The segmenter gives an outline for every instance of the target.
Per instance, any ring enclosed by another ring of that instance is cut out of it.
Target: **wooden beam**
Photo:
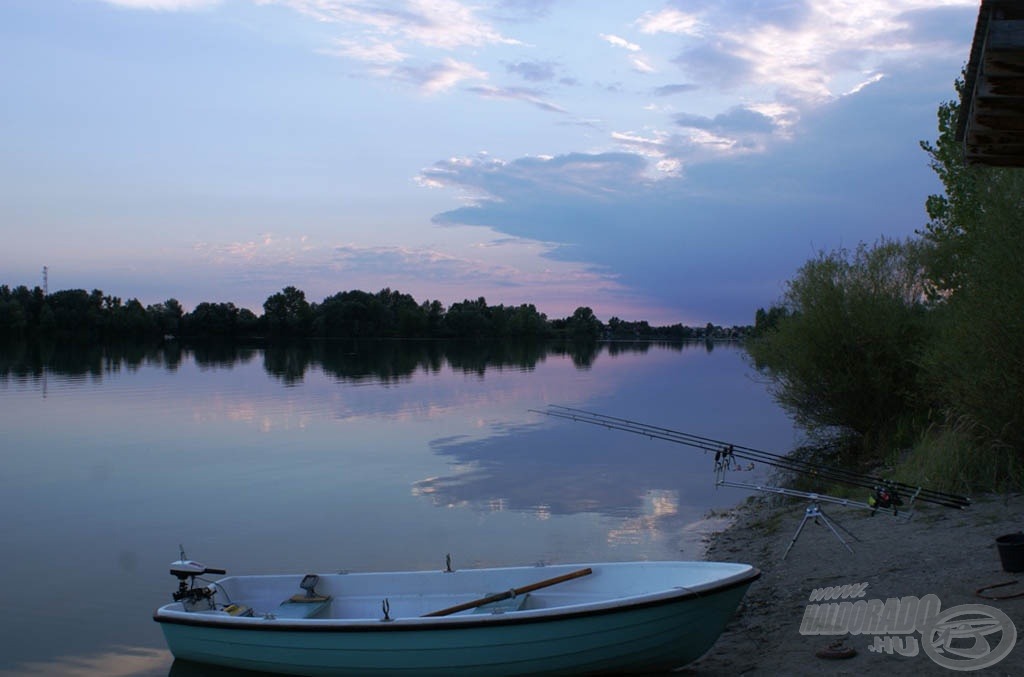
[[[992,97],[1024,97],[1024,77],[1002,76],[989,76],[987,75],[980,80],[975,94],[977,99]]]
[[[980,68],[982,72],[978,75],[979,79],[998,76],[1014,76],[1019,77],[1024,75],[1024,51],[1019,52],[1009,53],[1004,52],[998,53],[986,53]]]
[[[1024,144],[1024,131],[1014,131],[970,130],[967,140],[967,144],[976,146],[983,145],[993,145],[991,146]]]
[[[985,46],[986,52],[990,53],[1007,50],[1014,51],[1024,49],[1024,21],[1018,20],[990,20],[988,25],[987,38]]]
[[[1024,132],[1024,115],[993,114],[989,115],[984,114],[979,111],[974,120],[969,132],[969,134],[976,133],[981,130],[1014,131],[1019,131]]]
[[[982,142],[978,143],[968,143],[965,148],[969,154],[980,156],[994,156],[1017,157],[1024,158],[1024,140],[1018,138],[1015,143],[998,143],[998,144]]]
[[[1012,168],[1017,168],[1024,167],[1024,155],[996,156],[977,153],[972,153],[968,151],[965,155],[965,160],[971,164],[982,164],[988,166],[992,166]]]

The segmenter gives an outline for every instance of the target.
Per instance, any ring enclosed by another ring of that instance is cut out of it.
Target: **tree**
[[[138,300],[133,298],[122,305],[118,299],[118,305],[109,310],[106,325],[108,337],[141,339],[148,335],[152,334],[155,326],[151,316],[147,315],[146,310]]]
[[[187,335],[211,338],[227,338],[235,336],[239,328],[240,310],[232,303],[201,302],[191,313],[186,314],[183,318],[182,325]]]
[[[960,77],[954,84],[959,99],[942,103],[938,110],[938,137],[935,144],[921,140],[920,145],[929,156],[931,167],[943,184],[944,193],[927,196],[926,205],[929,221],[920,233],[931,246],[927,251],[926,263],[931,292],[938,297],[946,297],[964,284],[964,278],[978,253],[978,240],[989,236],[988,232],[978,232],[978,221],[987,213],[990,202],[1001,203],[1005,196],[1021,196],[1024,192],[1024,172],[1019,170],[967,164],[964,159],[963,145],[955,138],[960,109],[959,101],[964,93],[964,81]],[[1005,212],[1006,204],[1000,207],[1004,218],[1013,217]]]
[[[171,298],[162,303],[147,306],[146,311],[149,316],[155,328],[161,335],[170,336],[176,335],[179,331],[181,319],[184,314],[180,302],[173,298]]]
[[[268,331],[274,335],[284,335],[293,336],[302,335],[308,332],[312,319],[311,306],[306,300],[304,292],[293,286],[287,286],[282,291],[268,297],[263,305],[264,317]]]
[[[7,285],[1,285],[0,290],[0,337],[10,337],[21,336],[28,326],[28,320],[25,309]]]
[[[986,441],[1021,448],[1024,443],[1024,403],[1018,394],[1024,386],[1024,337],[1021,319],[1024,315],[1024,277],[1020,263],[1024,254],[1024,170],[965,165],[962,146],[955,138],[959,101],[948,101],[938,108],[938,138],[934,144],[921,143],[945,189],[944,194],[929,196],[926,206],[931,219],[922,235],[931,244],[928,270],[936,296],[942,299],[937,336],[925,358],[929,386],[939,395],[941,405],[951,419],[970,422]],[[963,94],[963,79],[955,81],[957,92]]]
[[[753,337],[763,336],[777,327],[780,321],[788,315],[788,311],[784,305],[772,305],[767,312],[764,308],[759,308],[755,314],[755,322],[752,334]]]
[[[392,328],[388,310],[379,296],[360,290],[354,290],[336,294],[326,298],[323,303],[317,306],[314,327],[316,335],[326,337],[375,338],[386,337]]]
[[[944,194],[929,196],[926,205],[930,220],[922,234],[929,246],[926,262],[931,292],[941,302],[936,314],[938,331],[923,359],[927,385],[950,420],[969,424],[983,443],[1024,449],[1024,384],[1024,271],[1020,263],[1024,258],[1024,170],[965,164],[962,145],[954,138],[960,103],[955,100],[940,105],[938,113],[938,138],[934,144],[921,142],[944,188]],[[963,79],[954,83],[958,94],[963,95]]]
[[[576,309],[571,317],[567,319],[566,328],[569,336],[575,340],[594,340],[598,338],[603,330],[603,326],[590,307],[581,307]]]
[[[52,332],[65,336],[73,336],[86,339],[95,339],[102,336],[112,303],[111,297],[104,296],[100,290],[94,290],[90,293],[80,289],[56,291],[46,296],[45,306],[53,313],[46,318]]]
[[[445,307],[437,300],[425,301],[420,305],[420,310],[425,319],[426,325],[425,330],[426,336],[437,336],[441,334],[445,313]]]
[[[479,297],[475,302],[467,299],[459,303],[452,304],[445,316],[445,327],[452,336],[477,339],[492,336],[491,312],[484,297]]]
[[[891,433],[901,419],[914,413],[916,404],[917,359],[927,334],[919,240],[901,242],[884,239],[871,248],[862,244],[853,252],[842,250],[822,254],[805,264],[788,284],[784,299],[787,313],[781,315],[774,329],[747,346],[757,366],[772,377],[774,398],[809,430],[838,429],[872,442]]]
[[[377,298],[386,310],[386,335],[405,338],[424,337],[428,323],[426,315],[412,296],[386,287],[377,294]]]

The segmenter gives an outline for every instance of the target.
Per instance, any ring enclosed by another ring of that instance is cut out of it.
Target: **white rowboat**
[[[747,588],[761,573],[748,564],[709,562],[641,562],[576,564],[449,571],[230,576],[203,587],[194,586],[197,575],[225,572],[183,559],[171,565],[180,582],[175,602],[156,609],[153,619],[160,623],[169,647],[176,659],[282,674],[311,675],[445,675],[563,675],[668,670],[694,661],[712,646],[735,611]]]

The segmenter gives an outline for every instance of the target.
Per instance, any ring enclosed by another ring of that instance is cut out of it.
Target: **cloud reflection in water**
[[[162,674],[166,674],[172,663],[173,658],[168,650],[142,647],[119,647],[111,650],[84,656],[65,656],[46,661],[35,661],[22,663],[12,670],[0,670],[0,677],[23,677],[60,675],[64,677],[139,677]]]

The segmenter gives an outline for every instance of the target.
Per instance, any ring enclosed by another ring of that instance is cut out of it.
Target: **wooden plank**
[[[449,615],[458,612],[478,607],[482,605],[507,599],[543,588],[551,586],[577,578],[591,574],[593,569],[588,567],[541,581],[518,588],[514,588],[506,592],[489,595],[475,600],[425,614],[421,617],[436,617]]]
[[[1024,132],[976,130],[969,130],[966,143],[972,145],[980,146],[984,145],[995,146],[1005,146],[1024,145]]]
[[[973,128],[975,130],[1018,131],[1024,132],[1024,115],[994,114],[983,114],[979,112],[975,117]]]
[[[964,159],[971,164],[982,164],[988,166],[1014,168],[1024,167],[1024,155],[996,156],[967,152]]]
[[[987,38],[985,47],[987,52],[1006,50],[1018,50],[1024,48],[1024,20],[989,20]]]
[[[1024,156],[1024,142],[1019,141],[1011,144],[973,143],[968,142],[967,147],[970,152],[976,155],[997,156]]]
[[[1017,96],[1024,97],[1024,77],[1004,76],[986,76],[979,81],[976,91],[976,97],[980,98],[987,97],[1012,97]]]
[[[1006,52],[994,53],[990,53],[986,52],[979,68],[980,72],[977,77],[980,79],[987,77],[1002,76],[1021,76],[1024,72],[1024,52],[1004,53]]]

